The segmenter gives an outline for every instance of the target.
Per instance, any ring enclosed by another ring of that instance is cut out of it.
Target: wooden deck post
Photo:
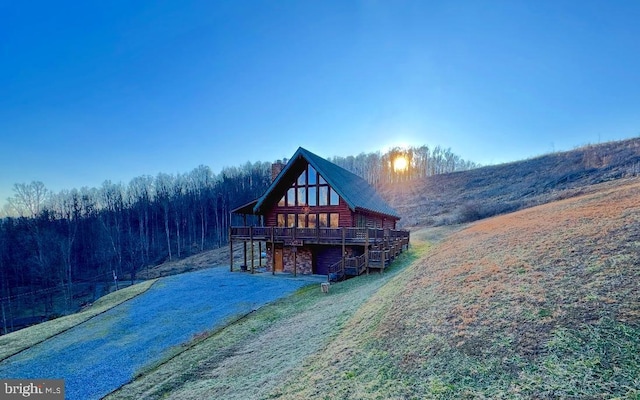
[[[250,242],[251,250],[250,254],[251,256],[251,273],[254,274],[254,251],[253,232],[253,227],[252,225],[249,229]]]
[[[274,232],[274,227],[272,227],[270,228],[271,234],[271,246],[272,252],[271,250],[272,261],[272,275],[275,275],[275,259],[276,261],[275,255],[275,251]]]
[[[368,228],[364,228],[366,229],[365,242],[365,263],[367,274],[368,276],[369,274],[369,230]]]
[[[230,259],[230,272],[233,272],[233,242],[231,234],[232,229],[233,228],[229,227],[229,241]]]
[[[297,275],[297,247],[293,246],[291,250],[293,251],[293,255],[294,273],[294,277],[298,276]]]
[[[345,265],[346,247],[346,243],[345,245],[346,237],[346,228],[344,227],[342,227],[342,270],[344,274],[345,269]]]
[[[259,241],[259,267],[262,267],[262,241]]]
[[[246,240],[247,239],[243,240],[243,257],[244,263],[243,265],[246,270],[247,264],[247,244]]]

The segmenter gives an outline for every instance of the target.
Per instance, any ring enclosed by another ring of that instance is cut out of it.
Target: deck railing
[[[370,265],[374,265],[382,267],[387,266],[390,261],[390,250],[369,250],[369,261]]]
[[[337,282],[345,278],[345,275],[342,260],[339,261],[333,264],[328,267],[328,272],[327,276],[329,282]]]
[[[231,227],[231,238],[241,240],[251,239],[258,240],[274,240],[278,241],[295,240],[310,240],[316,242],[339,242],[344,238],[345,242],[354,243],[352,242],[365,243],[368,237],[369,242],[373,244],[385,241],[392,241],[403,240],[408,242],[409,236],[409,231],[369,228],[329,228],[325,227],[309,228],[277,227],[258,227],[240,226],[238,227]]]

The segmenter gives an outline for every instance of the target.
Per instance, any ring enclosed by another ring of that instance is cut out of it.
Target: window
[[[329,205],[339,205],[339,197],[337,193],[331,188],[330,189],[330,198]]]
[[[297,185],[302,186],[306,184],[306,171],[303,171],[301,175],[299,176],[297,181]]]
[[[297,214],[297,227],[302,228],[306,227],[306,215],[302,214]]]
[[[296,220],[295,218],[295,214],[288,214],[287,217],[287,227],[295,227]]]
[[[339,226],[339,213],[330,213],[329,216],[330,227],[333,228],[338,228]]]
[[[299,206],[303,206],[307,205],[306,196],[306,187],[298,187],[297,192],[298,195],[296,205]]]
[[[328,214],[326,213],[321,213],[319,214],[318,215],[318,226],[321,227],[328,227]]]
[[[311,207],[324,206],[335,206],[339,205],[339,196],[336,191],[331,188],[327,182],[311,165],[307,165],[307,168],[301,173],[282,198],[276,203],[280,207],[300,207],[307,206]]]
[[[280,227],[285,227],[285,214],[277,214],[277,226]]]
[[[308,183],[311,187],[311,185],[316,185],[317,181],[317,174],[314,168],[310,165],[308,167]]]
[[[317,205],[317,187],[313,186],[309,186],[308,189],[308,206],[313,207]]]
[[[315,228],[316,226],[316,214],[309,214],[308,216],[307,227],[311,228]]]
[[[294,188],[290,188],[287,192],[287,204],[288,206],[292,206],[295,205],[295,190]]]
[[[319,189],[319,200],[318,205],[320,206],[324,206],[328,205],[328,195],[329,187],[327,186],[320,186]]]

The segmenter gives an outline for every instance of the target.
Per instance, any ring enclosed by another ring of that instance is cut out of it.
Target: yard
[[[162,278],[143,294],[45,341],[0,362],[0,376],[11,378],[38,378],[65,379],[67,399],[98,399],[133,379],[136,372],[167,357],[178,347],[205,331],[211,331],[258,308],[267,303],[289,294],[306,285],[316,282],[311,278],[292,278],[229,272],[227,268],[219,267]]]

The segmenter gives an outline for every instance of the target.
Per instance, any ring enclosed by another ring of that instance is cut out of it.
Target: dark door
[[[335,263],[342,260],[341,253],[341,246],[334,246],[332,247],[320,247],[317,252],[317,254],[314,273],[316,274],[327,275],[329,267]]]

